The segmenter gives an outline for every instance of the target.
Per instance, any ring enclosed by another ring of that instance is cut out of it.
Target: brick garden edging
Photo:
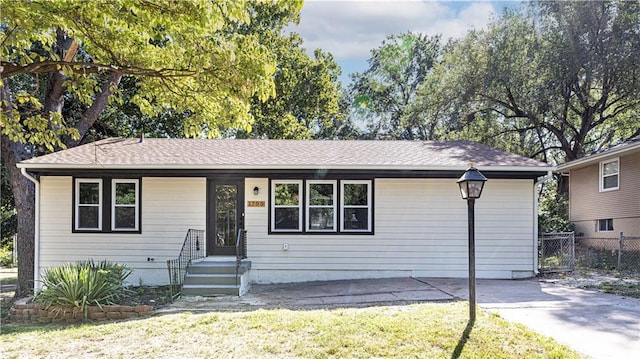
[[[12,322],[31,323],[39,323],[43,324],[52,323],[76,323],[85,321],[84,315],[83,311],[76,308],[68,308],[66,309],[53,307],[46,309],[38,303],[28,303],[29,298],[25,298],[15,302],[9,311],[8,320]],[[144,317],[152,314],[153,307],[148,305],[129,306],[121,305],[106,305],[101,308],[97,306],[92,306],[88,308],[88,316],[87,321],[100,321]]]

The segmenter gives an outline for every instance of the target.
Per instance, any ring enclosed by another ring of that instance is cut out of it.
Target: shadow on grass
[[[451,359],[455,359],[459,358],[470,336],[470,334],[472,330],[475,323],[475,321],[471,319],[470,318],[463,332],[457,345],[452,354]]]

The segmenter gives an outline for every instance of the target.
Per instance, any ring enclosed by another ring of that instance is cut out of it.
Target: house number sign
[[[248,201],[248,207],[265,207],[265,201]]]

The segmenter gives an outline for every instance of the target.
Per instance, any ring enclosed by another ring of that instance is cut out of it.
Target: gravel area
[[[586,288],[594,288],[604,283],[623,284],[640,284],[640,273],[621,273],[609,271],[590,269],[577,269],[571,272],[544,273],[539,276],[541,282],[552,283],[569,287]]]

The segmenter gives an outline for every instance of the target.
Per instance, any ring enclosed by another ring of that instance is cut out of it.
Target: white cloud
[[[349,1],[345,0],[313,1],[308,0],[302,9],[300,25],[290,29],[301,34],[305,41],[304,45],[311,53],[315,48],[320,48],[333,54],[337,60],[344,59],[367,59],[371,49],[376,48],[389,34],[397,34],[408,31],[425,33],[430,36],[442,34],[444,38],[463,36],[470,28],[482,28],[488,23],[495,10],[493,3],[487,1],[477,2],[395,1],[388,0],[380,1],[369,0],[365,1]]]

